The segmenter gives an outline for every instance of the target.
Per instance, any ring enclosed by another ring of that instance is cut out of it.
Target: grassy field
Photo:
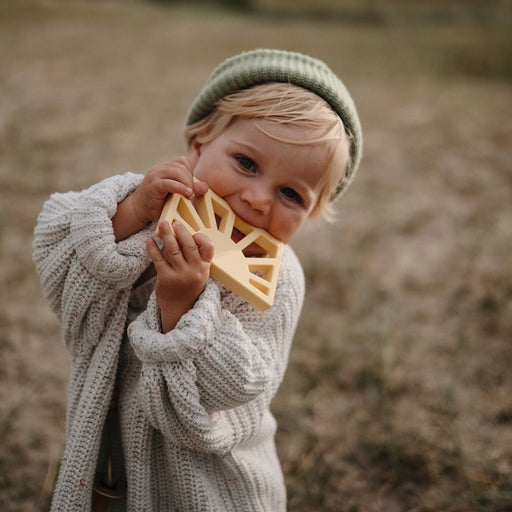
[[[213,67],[227,56],[254,47],[278,47],[307,52],[327,61],[344,79],[359,107],[365,135],[364,159],[357,179],[339,203],[339,219],[334,225],[309,224],[293,243],[307,271],[308,295],[285,380],[272,408],[280,424],[277,442],[288,486],[290,511],[383,512],[512,512],[512,166],[509,155],[512,144],[512,12],[510,2],[411,2],[360,2],[349,2],[339,15],[314,19],[283,9],[274,17],[270,0],[256,13],[133,1],[118,2],[10,1],[0,2],[0,248],[1,252],[0,365],[0,509],[4,512],[46,511],[62,450],[68,359],[59,339],[59,327],[43,298],[31,259],[32,231],[43,202],[51,192],[83,188],[112,174],[129,170],[145,172],[153,163],[183,153],[182,122],[188,106]]]

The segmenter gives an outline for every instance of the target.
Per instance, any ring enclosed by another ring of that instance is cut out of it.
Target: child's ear
[[[201,152],[202,144],[196,141],[194,141],[191,145],[189,151],[189,159],[192,165],[192,168],[194,168],[200,156]]]

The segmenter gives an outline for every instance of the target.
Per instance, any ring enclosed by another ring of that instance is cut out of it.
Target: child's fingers
[[[149,238],[146,242],[147,249],[150,257],[155,267],[155,269],[159,274],[163,267],[168,265],[159,248],[156,242],[153,238]]]
[[[192,235],[182,223],[175,221],[172,228],[166,220],[159,224],[160,237],[163,242],[163,248],[161,252],[157,246],[158,254],[156,257],[161,257],[174,268],[178,270],[182,266],[188,264],[199,264],[202,262],[210,263],[213,259],[214,253],[214,244],[206,235],[199,233]]]
[[[177,242],[179,245],[182,254],[185,260],[189,263],[198,263],[202,260],[199,252],[199,248],[194,238],[181,222],[175,221],[173,224]]]
[[[161,190],[159,190],[159,194],[163,196],[167,196],[168,194],[172,194],[177,193],[183,195],[189,199],[194,196],[193,188],[187,184],[183,182],[173,179],[163,179],[160,183]]]
[[[155,187],[154,189],[157,193],[159,197],[164,197],[169,194],[174,193],[179,193],[189,198],[193,196],[193,183],[192,170],[189,162],[186,157],[180,157],[172,161],[164,162],[156,165],[150,169],[147,174],[148,184],[150,188]]]
[[[193,238],[198,247],[200,256],[202,260],[209,263],[213,260],[214,254],[214,245],[210,238],[208,238],[205,234],[201,233],[196,233]]]
[[[182,245],[178,239],[178,233],[176,232],[176,228],[179,223],[174,223],[174,234],[168,221],[164,221],[159,224],[159,236],[163,243],[163,248],[161,252],[168,263],[177,269],[183,262],[185,256],[182,251]],[[182,226],[183,229],[186,229]]]

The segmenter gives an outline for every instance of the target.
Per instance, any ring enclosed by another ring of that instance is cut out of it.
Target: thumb
[[[193,237],[195,241],[199,251],[202,260],[209,263],[213,260],[214,254],[214,245],[210,238],[202,233],[196,233]]]
[[[200,197],[204,195],[205,195],[208,190],[208,186],[206,182],[198,181],[193,183],[193,188],[194,194],[196,197]]]

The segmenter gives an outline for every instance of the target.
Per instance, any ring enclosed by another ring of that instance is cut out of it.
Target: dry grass
[[[224,12],[210,8],[173,7],[147,3],[19,1],[0,4],[0,61],[2,69],[0,119],[0,245],[1,249],[0,372],[0,508],[4,512],[46,510],[61,453],[68,367],[57,324],[42,297],[31,261],[31,234],[43,200],[54,190],[79,189],[118,171],[145,170],[154,163],[182,152],[181,123],[188,105],[213,66],[228,55],[260,45],[304,51],[324,59],[343,76],[358,103],[365,131],[365,157],[358,178],[339,204],[340,220],[333,226],[309,225],[294,242],[306,270],[309,292],[287,375],[273,408],[281,426],[277,439],[288,486],[290,511],[391,512],[495,512],[512,510],[512,265],[512,178],[509,154],[512,138],[510,3],[494,2],[491,16],[476,17],[454,2],[448,16],[434,18],[422,7],[419,12],[389,3],[386,17],[350,17],[329,22]]]

